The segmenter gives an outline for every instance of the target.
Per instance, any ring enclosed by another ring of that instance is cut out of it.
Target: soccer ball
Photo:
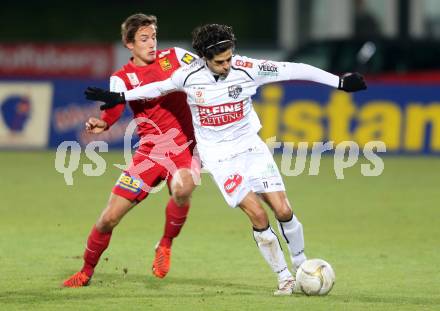
[[[311,259],[305,261],[299,268],[296,275],[296,280],[303,293],[310,296],[315,295],[325,295],[329,293],[333,286],[335,282],[335,274],[331,265],[327,262],[321,259]]]

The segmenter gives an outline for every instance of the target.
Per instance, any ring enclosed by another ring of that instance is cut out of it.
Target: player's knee
[[[187,189],[177,189],[177,190],[173,192],[172,196],[177,205],[182,206],[180,205],[184,205],[188,203],[190,199],[192,191],[191,191]]]
[[[286,208],[281,210],[277,213],[276,218],[281,221],[286,221],[292,218],[293,213],[291,209],[290,208]]]
[[[183,186],[175,187],[175,189],[173,191],[174,196],[179,199],[187,199],[191,196],[193,189],[194,188],[189,185],[181,185]]]
[[[194,183],[191,183],[193,182],[187,180],[179,184],[180,183],[174,183],[172,189],[172,195],[177,204],[180,205],[186,204],[190,199],[192,193],[195,187]]]
[[[98,230],[102,232],[108,232],[112,230],[120,221],[120,219],[117,215],[113,214],[106,214],[101,216],[96,225]]]
[[[274,212],[277,219],[281,221],[287,221],[291,219],[293,214],[292,210],[288,204],[282,204],[279,207],[275,208],[274,207]]]
[[[252,212],[252,221],[254,225],[258,225],[259,229],[260,228],[266,227],[269,222],[267,213],[266,212],[263,208],[259,208],[261,209],[257,209]]]

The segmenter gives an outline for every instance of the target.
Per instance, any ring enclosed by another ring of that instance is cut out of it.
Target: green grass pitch
[[[164,280],[154,278],[150,271],[154,253],[153,248],[162,234],[166,190],[151,196],[127,215],[115,230],[109,249],[105,252],[89,287],[77,289],[60,289],[60,282],[81,267],[83,250],[88,232],[103,208],[119,172],[111,163],[122,163],[122,153],[106,153],[107,172],[101,177],[87,177],[81,172],[82,164],[91,163],[84,156],[79,169],[74,175],[74,186],[66,186],[63,176],[54,169],[55,152],[2,152],[0,158],[0,310],[279,310],[439,310],[440,302],[440,157],[384,157],[385,169],[380,177],[363,177],[360,172],[360,162],[345,171],[345,180],[336,180],[331,156],[323,158],[319,176],[284,177],[287,191],[296,213],[304,225],[307,256],[322,258],[330,262],[336,273],[336,285],[327,297],[309,297],[298,295],[287,297],[272,297],[276,279],[260,255],[253,239],[250,225],[243,212],[228,208],[208,175],[204,174],[202,184],[195,192],[189,218],[180,237],[174,242],[171,271]]]

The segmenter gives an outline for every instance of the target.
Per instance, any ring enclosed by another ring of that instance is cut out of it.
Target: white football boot
[[[294,288],[296,283],[294,278],[288,278],[279,282],[278,289],[274,292],[274,296],[283,296],[292,295]]]

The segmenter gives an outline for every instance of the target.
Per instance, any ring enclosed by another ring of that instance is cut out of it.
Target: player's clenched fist
[[[354,92],[367,89],[367,88],[366,84],[362,75],[356,72],[352,73],[347,73],[343,75],[340,77],[338,89],[345,90],[343,91],[350,92]]]
[[[108,125],[106,124],[108,123],[103,120],[97,118],[91,117],[85,124],[85,128],[88,133],[92,133],[97,134],[102,133],[107,127]]]

